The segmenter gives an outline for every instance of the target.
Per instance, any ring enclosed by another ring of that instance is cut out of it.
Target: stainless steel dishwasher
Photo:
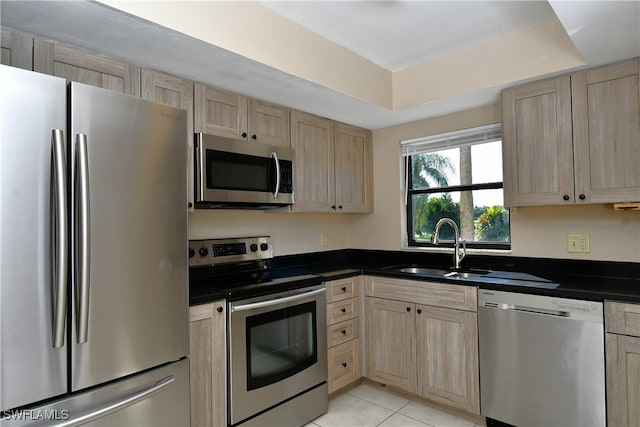
[[[597,302],[480,289],[478,294],[479,350],[481,394],[481,414],[488,418],[487,426],[494,420],[520,427],[543,427],[555,426],[570,427],[605,426],[606,422],[603,305]]]

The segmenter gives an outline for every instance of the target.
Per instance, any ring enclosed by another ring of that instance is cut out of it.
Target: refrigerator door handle
[[[76,196],[75,200],[76,230],[76,303],[77,325],[77,344],[87,343],[88,335],[89,300],[90,288],[90,263],[91,259],[90,248],[90,189],[88,165],[88,157],[87,134],[76,134]]]
[[[63,130],[53,128],[51,137],[52,149],[52,183],[53,187],[52,202],[52,225],[51,229],[52,235],[51,244],[52,248],[53,286],[52,294],[53,318],[53,348],[64,347],[66,314],[67,306],[68,252],[68,235],[67,184],[65,145]]]
[[[84,425],[102,417],[115,413],[139,402],[147,399],[151,396],[163,390],[173,384],[175,380],[174,376],[172,375],[158,381],[149,387],[139,392],[137,392],[114,403],[110,404],[91,412],[72,419],[67,420],[61,423],[53,425],[52,427],[68,427]]]

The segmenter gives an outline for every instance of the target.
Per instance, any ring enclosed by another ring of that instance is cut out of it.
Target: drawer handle
[[[411,308],[410,307],[406,307],[406,311],[409,312],[411,311]]]
[[[346,287],[342,287],[341,289],[344,293],[345,291],[346,293],[347,289]]]
[[[417,312],[419,314],[423,313],[422,312],[422,309],[418,309]]]
[[[347,331],[343,329],[342,331],[341,329],[341,333],[344,335],[348,334],[347,333]]]
[[[343,362],[342,365],[345,369],[347,367],[347,363],[345,362]]]
[[[344,313],[346,313],[346,308],[341,308],[341,312]]]

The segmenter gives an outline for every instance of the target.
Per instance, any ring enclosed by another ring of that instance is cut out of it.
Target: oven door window
[[[275,191],[275,184],[274,180],[275,168],[273,165],[273,160],[269,157],[262,157],[236,153],[208,149],[206,152],[206,186],[210,189],[236,190],[245,191],[271,192]]]
[[[275,383],[299,372],[316,363],[318,359],[316,324],[316,303],[312,301],[307,303],[268,312],[246,318],[247,336],[247,389],[251,390]]]

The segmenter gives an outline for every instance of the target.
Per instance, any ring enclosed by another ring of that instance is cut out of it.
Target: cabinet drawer
[[[333,303],[327,304],[327,325],[331,325],[340,322],[359,316],[359,300],[356,298],[352,298],[346,300]]]
[[[343,322],[337,323],[331,326],[327,326],[327,335],[328,347],[333,347],[358,337],[358,319],[354,318]]]
[[[605,301],[605,324],[607,332],[620,334],[640,337],[640,304],[633,304],[617,302]]]
[[[370,276],[366,278],[365,293],[368,296],[433,306],[470,311],[477,311],[477,291],[476,287],[420,281],[408,280]]]
[[[358,287],[359,275],[354,277],[327,282],[327,293],[326,298],[328,303],[339,301],[358,296]]]
[[[329,394],[352,383],[360,378],[359,350],[360,344],[360,339],[354,339],[343,344],[333,347],[328,350],[329,387]]]

